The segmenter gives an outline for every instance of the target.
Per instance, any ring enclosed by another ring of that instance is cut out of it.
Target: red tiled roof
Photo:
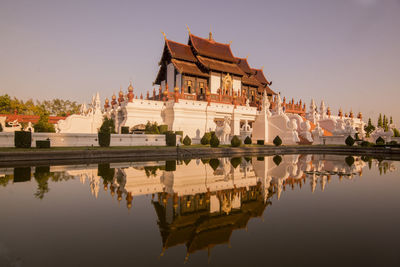
[[[253,73],[253,72],[248,63],[246,58],[236,58],[238,61],[238,65],[245,73],[249,74],[249,75]]]
[[[16,120],[19,122],[26,122],[36,123],[39,121],[40,117],[41,116],[35,115],[31,115],[11,114],[0,114],[0,116],[5,116],[6,118],[6,122],[12,122]],[[60,120],[66,119],[66,117],[60,116],[49,116],[49,122],[53,124],[55,124]]]
[[[276,93],[267,85],[265,85],[265,89],[267,93],[267,95],[277,95],[277,93]]]
[[[251,76],[245,75],[242,78],[242,83],[244,84],[253,86],[258,87],[263,87],[261,83],[256,79],[254,75],[249,75]]]
[[[211,70],[213,70],[230,73],[236,74],[242,76],[246,74],[240,69],[238,65],[234,63],[230,63],[217,60],[204,57],[200,56],[197,56],[199,62],[207,68]]]
[[[173,59],[172,58],[172,62],[177,70],[181,73],[182,73],[201,76],[205,77],[209,77],[209,74],[206,72],[201,71],[196,64],[189,62]]]
[[[165,41],[168,48],[173,59],[174,58],[184,60],[192,62],[196,62],[197,61],[191,50],[190,46],[188,45],[183,44],[168,40]]]
[[[238,62],[237,61],[237,60],[233,55],[229,44],[225,44],[216,42],[213,40],[209,40],[204,38],[198,37],[192,34],[189,34],[189,43],[191,43],[196,51],[199,55],[206,56],[211,58],[218,59],[234,63]]]
[[[263,84],[270,84],[270,83],[266,78],[264,74],[262,69],[252,69],[254,72],[255,76],[257,79],[258,80]]]

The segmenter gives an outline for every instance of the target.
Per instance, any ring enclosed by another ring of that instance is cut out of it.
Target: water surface
[[[180,161],[135,162],[54,166],[35,166],[20,168],[0,168],[0,266],[179,266],[185,264],[189,266],[246,266],[250,265],[291,266],[400,266],[400,193],[399,163],[365,157],[328,155],[287,155],[270,157],[250,157],[207,159],[196,159]]]

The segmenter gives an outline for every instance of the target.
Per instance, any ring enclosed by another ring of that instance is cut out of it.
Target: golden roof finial
[[[249,53],[246,57],[246,61],[247,60],[250,54]]]
[[[167,40],[166,34],[162,31],[161,30],[162,35],[163,35],[165,40]]]
[[[232,39],[230,42],[229,40],[229,45],[233,44],[232,43]]]
[[[191,32],[189,26],[186,24],[187,29],[189,34],[191,34]]]

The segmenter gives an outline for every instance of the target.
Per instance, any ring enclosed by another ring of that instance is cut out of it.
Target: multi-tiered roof
[[[266,78],[262,69],[255,69],[250,67],[246,58],[238,58],[233,55],[229,44],[220,43],[213,40],[211,32],[208,39],[202,38],[194,35],[189,32],[189,39],[187,45],[172,41],[165,38],[165,43],[161,60],[159,64],[160,68],[154,83],[160,85],[165,76],[167,70],[166,65],[161,63],[171,61],[179,73],[184,74],[208,78],[211,71],[233,74],[242,78],[242,84],[258,88],[260,93],[265,92],[269,95],[277,95],[270,88],[271,83]]]

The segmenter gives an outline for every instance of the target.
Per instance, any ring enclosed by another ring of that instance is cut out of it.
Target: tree
[[[35,132],[55,132],[55,128],[53,124],[49,123],[49,118],[48,114],[44,114],[42,115],[41,115],[39,120],[34,126]]]
[[[393,120],[391,115],[390,117],[390,121],[389,124],[393,124]]]
[[[369,137],[370,133],[374,131],[375,129],[375,127],[372,123],[371,118],[369,118],[368,123],[364,128],[364,129],[366,132],[367,137]]]
[[[100,133],[116,133],[115,130],[115,124],[113,119],[112,118],[104,117],[103,123],[102,124],[99,130]]]
[[[151,123],[149,120],[145,126],[145,133],[148,134],[160,134],[158,127],[157,122]]]
[[[377,127],[383,128],[383,125],[382,116],[383,115],[379,114],[378,122],[377,123]]]

